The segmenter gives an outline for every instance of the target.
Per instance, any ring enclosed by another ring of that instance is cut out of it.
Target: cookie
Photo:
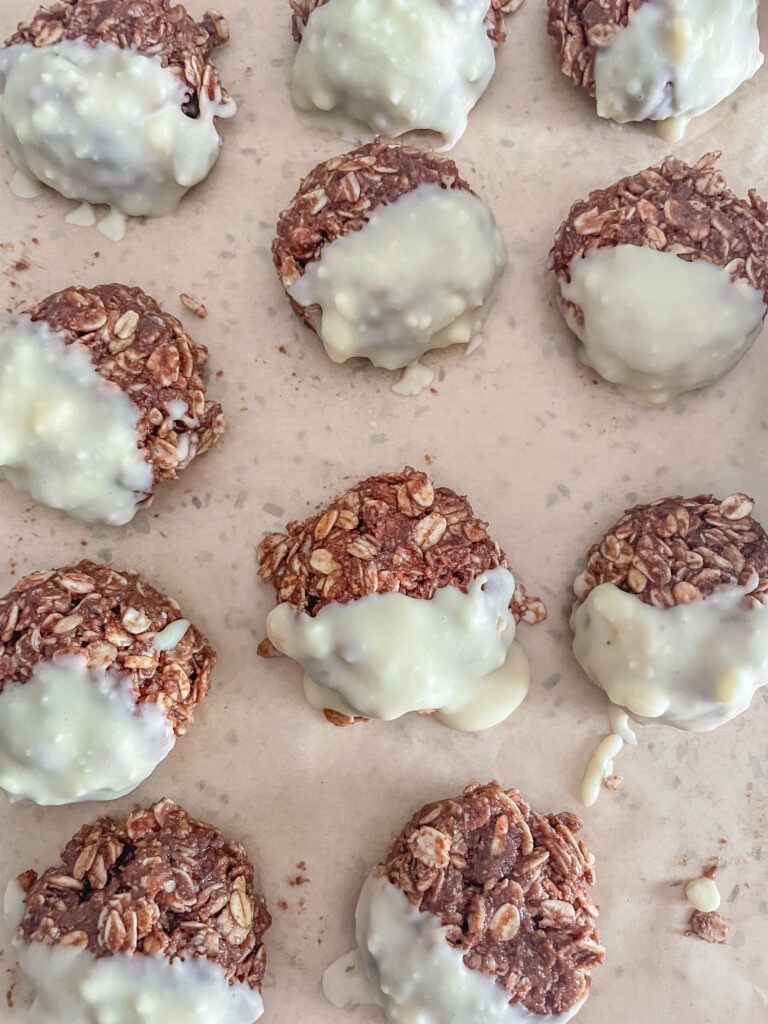
[[[29,22],[23,23],[0,51],[1,135],[18,170],[28,180],[45,184],[68,198],[112,207],[116,213],[104,233],[121,233],[120,215],[157,217],[171,212],[190,188],[205,179],[218,159],[221,142],[215,119],[231,117],[236,110],[210,59],[212,51],[230,38],[225,19],[217,12],[208,12],[198,24],[181,5],[162,0],[65,0],[40,9]]]
[[[223,433],[226,422],[219,405],[207,400],[203,378],[208,352],[188,335],[181,324],[139,288],[113,284],[92,288],[72,287],[48,297],[26,313],[12,317],[0,332],[0,475],[40,502],[87,521],[123,525],[151,502],[156,485],[175,478],[194,458],[211,448]]]
[[[629,398],[646,405],[664,405],[686,391],[707,387],[727,374],[745,355],[761,331],[768,305],[768,215],[765,202],[753,189],[744,200],[729,190],[716,153],[707,154],[692,166],[670,156],[659,165],[627,177],[575,203],[557,233],[549,259],[556,278],[559,305],[567,324],[580,340],[580,358],[607,380],[617,384]]]
[[[739,492],[722,501],[707,494],[692,498],[672,497],[630,509],[587,554],[587,567],[575,581],[576,604],[571,618],[574,654],[589,678],[605,691],[611,701],[640,723],[658,722],[693,731],[709,731],[747,710],[757,689],[768,681],[768,536],[752,515],[753,500]]]
[[[417,149],[376,143],[321,163],[305,178],[290,205],[280,216],[272,252],[278,274],[295,313],[318,334],[330,358],[338,364],[359,356],[387,369],[411,368],[395,389],[407,394],[429,383],[433,375],[417,362],[425,352],[457,343],[475,347],[497,293],[507,260],[505,246],[490,208],[472,191],[452,160]]]
[[[61,862],[41,873],[29,869],[8,887],[5,906],[20,964],[36,992],[34,1012],[51,1024],[107,1020],[134,1020],[143,1024],[195,1024],[202,1020],[233,1024],[251,1024],[262,1015],[261,987],[267,961],[263,937],[271,918],[253,883],[253,869],[242,846],[225,838],[218,829],[191,818],[180,806],[165,798],[146,810],[136,810],[120,821],[105,817],[92,825],[84,825],[62,851]]]
[[[392,720],[412,711],[434,712],[445,725],[470,730],[486,728],[505,719],[522,701],[530,684],[527,660],[515,638],[518,621],[539,622],[547,615],[542,601],[529,597],[510,571],[507,559],[464,497],[433,483],[426,474],[407,467],[401,472],[372,477],[356,485],[306,521],[289,523],[284,534],[271,534],[259,546],[260,577],[273,584],[279,603],[266,620],[269,642],[260,651],[285,653],[303,666],[306,698],[335,724],[347,725],[362,717]]]
[[[566,1022],[580,1010],[589,995],[592,971],[605,959],[596,926],[598,911],[588,893],[595,880],[594,858],[577,837],[582,822],[572,813],[537,814],[516,790],[505,791],[494,781],[484,786],[474,782],[457,797],[427,804],[413,816],[363,886],[356,913],[357,957],[349,974],[360,974],[369,988],[369,1000],[379,1002],[392,1023],[414,1016],[428,1024],[453,1018],[471,1022],[532,1020]],[[343,1005],[343,984],[337,984],[333,967],[324,977],[325,994]]]
[[[548,32],[556,44],[563,73],[595,99],[598,115],[619,122],[655,121],[659,134],[672,141],[681,139],[689,122],[721,102],[755,74],[763,62],[757,24],[757,0],[709,0],[694,4],[653,0],[548,0]]]
[[[208,692],[216,654],[206,639],[182,614],[178,604],[143,581],[137,574],[82,560],[79,564],[26,576],[0,601],[0,786],[14,799],[26,798],[45,805],[118,798],[130,792],[148,777],[194,720],[195,709]]]
[[[299,44],[293,69],[292,90],[294,104],[321,127],[338,132],[345,138],[367,143],[379,135],[395,138],[417,131],[434,133],[442,149],[452,147],[465,131],[469,113],[486,90],[495,70],[495,47],[505,39],[503,15],[517,9],[523,0],[443,0],[292,0],[294,37]]]

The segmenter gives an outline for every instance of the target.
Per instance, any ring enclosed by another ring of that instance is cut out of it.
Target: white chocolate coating
[[[302,306],[320,305],[321,315],[315,326],[331,359],[337,363],[361,356],[389,370],[409,366],[428,350],[455,344],[468,344],[483,328],[506,265],[506,249],[490,209],[476,196],[461,189],[445,189],[436,184],[423,184],[392,203],[375,209],[362,229],[340,237],[324,247],[320,259],[309,264],[289,293]]]
[[[685,897],[694,909],[702,913],[710,913],[718,910],[721,900],[720,892],[713,878],[705,877],[699,877],[688,882],[685,888]]]
[[[672,253],[653,250],[643,246],[621,245],[594,249],[570,262],[570,282],[559,281],[565,320],[581,341],[580,359],[608,381],[618,384],[627,397],[647,406],[664,405],[685,392],[710,385],[729,372],[748,351],[760,333],[767,308],[762,294],[741,278],[733,278],[728,270],[699,259],[689,263]],[[572,302],[582,308],[584,318],[581,324],[565,302]]]
[[[663,610],[647,604],[607,582],[596,587],[574,611],[570,622],[574,632],[573,650],[576,658],[589,677],[608,694],[609,699],[641,723],[652,720],[692,731],[708,731],[739,715],[748,708],[757,689],[768,682],[768,608],[746,598],[747,589],[729,585],[719,588],[704,600]]]
[[[598,51],[595,63],[595,84],[598,115],[620,122],[651,120],[660,122],[659,133],[669,140],[679,140],[691,120],[719,103],[755,74],[762,64],[757,23],[757,0],[647,0],[637,10],[631,11],[628,25],[618,32],[608,46]]]
[[[14,800],[26,798],[46,806],[94,800],[109,800],[127,795],[149,776],[169,752],[175,743],[174,731],[163,710],[152,704],[135,705],[130,679],[113,670],[89,669],[84,656],[71,654],[38,664],[27,682],[9,686],[0,693],[0,786]]]
[[[161,216],[174,210],[187,190],[206,178],[218,158],[221,141],[215,126],[215,117],[231,117],[235,112],[234,103],[222,103],[220,97],[211,102],[203,90],[198,119],[189,118],[181,109],[190,89],[157,59],[105,42],[92,46],[81,40],[66,40],[42,48],[22,43],[0,51],[0,86],[6,78],[0,97],[0,130],[16,167],[68,198],[109,205],[130,216]]]
[[[344,714],[391,720],[412,711],[437,710],[440,721],[451,727],[470,731],[487,728],[505,719],[524,699],[531,681],[526,657],[515,641],[515,621],[508,607],[516,586],[512,574],[500,567],[478,576],[466,594],[452,586],[441,587],[429,601],[397,593],[369,594],[346,604],[328,604],[312,617],[283,602],[271,611],[267,621],[267,635],[276,648],[300,663],[307,674],[304,685],[307,698],[314,707],[332,709]]]
[[[453,146],[466,129],[468,114],[488,87],[495,68],[495,53],[484,22],[489,7],[487,0],[334,0],[312,11],[295,58],[292,87],[294,104],[320,125],[354,141],[371,141],[379,134],[393,139],[413,131],[431,131],[440,135],[443,150]]]
[[[88,521],[122,525],[133,519],[137,505],[152,490],[153,469],[138,445],[139,409],[121,389],[102,378],[93,366],[87,348],[77,342],[68,345],[43,322],[33,322],[27,314],[13,317],[0,333],[0,475],[42,503]]]
[[[29,1016],[29,1024],[253,1024],[264,1013],[261,995],[240,982],[230,985],[219,966],[201,958],[170,961],[162,955],[148,956],[120,953],[97,959],[90,951],[35,942],[27,943],[16,940],[15,946],[21,967],[35,989],[36,998]]]
[[[445,939],[446,929],[436,915],[416,909],[402,891],[383,877],[370,875],[363,887],[356,910],[356,935],[360,954],[356,958],[344,957],[340,965],[345,975],[333,964],[323,977],[324,993],[334,1005],[345,1006],[351,1001],[376,1002],[382,1007],[390,1024],[512,1024],[521,1021],[562,1024],[572,1018],[584,1004],[583,1000],[566,1013],[541,1015],[530,1013],[518,1003],[509,1003],[509,993],[490,976],[466,966],[463,951],[451,946]]]

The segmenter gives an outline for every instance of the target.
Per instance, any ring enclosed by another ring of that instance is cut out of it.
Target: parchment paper
[[[648,129],[599,123],[591,104],[561,75],[546,35],[542,0],[529,0],[511,21],[495,77],[454,154],[464,174],[494,209],[510,251],[510,266],[482,348],[466,360],[459,349],[426,357],[439,370],[435,393],[408,399],[390,393],[391,375],[362,363],[337,367],[292,316],[271,265],[269,248],[277,215],[313,164],[350,147],[338,138],[302,126],[289,103],[288,82],[293,50],[287,0],[221,1],[232,27],[232,44],[216,60],[241,109],[237,118],[222,125],[225,148],[212,178],[185,200],[176,216],[131,226],[120,245],[62,220],[72,205],[51,194],[31,203],[19,200],[0,182],[0,303],[14,310],[70,283],[135,282],[153,294],[211,349],[212,386],[231,418],[228,436],[124,530],[85,526],[0,485],[5,550],[0,565],[0,593],[26,572],[89,557],[136,569],[177,598],[221,653],[213,689],[188,737],[132,797],[113,803],[43,809],[0,801],[0,879],[49,863],[82,822],[169,795],[247,844],[274,917],[265,990],[265,1024],[365,1024],[383,1019],[375,1009],[336,1011],[321,998],[322,969],[353,945],[353,910],[363,877],[410,814],[426,800],[457,793],[473,777],[517,787],[541,810],[575,809],[583,767],[606,726],[605,699],[571,659],[567,620],[572,579],[589,544],[631,503],[670,494],[745,490],[758,499],[757,514],[768,525],[766,336],[723,383],[658,412],[639,410],[577,363],[574,341],[552,307],[544,264],[554,231],[574,198],[660,159],[669,148]],[[257,582],[254,549],[262,535],[305,513],[350,481],[407,464],[428,466],[438,480],[468,494],[530,589],[549,602],[549,623],[518,632],[531,660],[534,680],[529,698],[509,722],[479,736],[458,734],[422,717],[336,730],[302,700],[299,669],[284,659],[266,662],[255,656],[273,592]],[[615,766],[626,781],[584,814],[586,840],[597,856],[601,934],[608,951],[580,1023],[764,1024],[768,1019],[768,795],[768,690],[743,717],[710,734],[690,735],[665,727],[642,730],[639,747],[624,750]],[[768,68],[693,126],[675,152],[689,160],[721,147],[730,184],[743,195],[751,185],[768,194]],[[683,935],[689,912],[681,885],[716,853],[724,858],[719,877],[730,945],[718,948]],[[6,936],[0,944],[0,1021],[23,1022],[31,997]],[[35,8],[37,0],[5,0],[0,7],[0,37]],[[200,322],[179,305],[179,292],[188,292],[208,305],[209,318]],[[12,167],[2,155],[0,177],[8,182]],[[768,46],[768,8],[760,17]]]

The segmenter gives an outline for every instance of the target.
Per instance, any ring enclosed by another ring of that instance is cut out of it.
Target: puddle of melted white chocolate
[[[710,877],[702,876],[688,882],[684,891],[686,899],[695,910],[704,913],[710,913],[719,909],[721,898],[716,882]]]
[[[371,141],[379,135],[395,138],[418,130],[438,133],[444,150],[453,146],[466,129],[468,115],[487,87],[495,69],[495,52],[484,21],[488,12],[488,0],[336,0],[312,10],[295,57],[292,87],[294,104],[318,125],[354,141]]]
[[[92,800],[110,800],[127,795],[149,776],[170,751],[175,741],[173,729],[163,710],[152,703],[136,704],[131,679],[112,669],[90,669],[83,655],[69,654],[38,664],[26,682],[9,685],[0,694],[0,786],[14,800],[29,799],[45,807]]]
[[[491,977],[465,965],[463,951],[446,942],[446,929],[436,915],[413,906],[403,892],[384,877],[373,874],[365,882],[356,909],[356,936],[359,948],[329,966],[323,977],[323,993],[333,1005],[342,1008],[364,1003],[378,1003],[392,1024],[516,1024],[520,1021],[563,1024],[572,1018],[584,1004],[584,999],[566,1012],[558,1014],[532,1014],[518,1003],[510,1003],[507,991]]]
[[[330,358],[338,364],[354,357],[366,357],[375,365],[388,369],[409,368],[393,389],[400,394],[412,394],[431,383],[432,372],[417,362],[427,350],[468,343],[482,331],[506,265],[506,249],[490,209],[476,196],[461,189],[445,189],[436,184],[423,184],[391,203],[375,209],[362,229],[342,236],[324,247],[320,259],[309,264],[289,293],[303,307],[319,306],[321,311],[315,327]]]
[[[122,526],[133,518],[138,503],[152,490],[153,470],[139,446],[137,427],[140,411],[128,396],[98,374],[85,347],[77,342],[68,344],[42,321],[33,322],[27,313],[0,324],[0,475],[39,501],[85,520]]]
[[[564,318],[582,343],[580,358],[607,380],[620,386],[625,395],[642,404],[654,406],[666,404],[685,392],[710,385],[730,371],[748,351],[760,333],[767,307],[762,293],[727,270],[703,260],[685,261],[673,253],[656,251],[644,246],[623,245],[593,249],[584,257],[573,258],[569,266],[570,282],[560,281]],[[578,320],[569,302],[581,307],[584,322]]]
[[[744,587],[722,586],[703,600],[666,609],[656,608],[606,582],[592,590],[584,602],[576,606],[571,619],[574,655],[588,676],[605,691],[611,701],[640,723],[660,722],[691,731],[709,731],[747,710],[757,689],[768,683],[768,608],[746,597],[755,584],[752,580]]]
[[[629,23],[617,32],[608,45],[598,50],[594,72],[598,116],[621,122],[649,120],[657,121],[659,134],[669,141],[679,141],[691,120],[719,103],[755,74],[762,64],[757,23],[757,0],[648,0],[629,12]]]
[[[157,58],[105,42],[92,46],[82,40],[64,40],[42,48],[20,43],[0,51],[0,76],[5,78],[0,94],[0,130],[14,163],[26,178],[34,178],[68,198],[111,206],[111,213],[99,224],[101,232],[115,240],[121,235],[121,215],[159,216],[173,211],[188,190],[208,176],[218,157],[221,142],[214,121],[235,114],[235,105],[201,91],[199,116],[191,119],[181,110],[190,89]]]
[[[279,604],[267,618],[267,634],[276,648],[296,660],[305,669],[304,693],[313,707],[334,709],[341,714],[391,720],[413,711],[435,710],[444,725],[470,731],[487,728],[504,720],[524,699],[531,679],[527,659],[515,639],[515,621],[508,607],[516,586],[512,574],[500,567],[480,575],[465,593],[453,586],[440,587],[429,601],[398,593],[370,594],[346,603],[325,605],[314,617],[296,611],[290,603]]]

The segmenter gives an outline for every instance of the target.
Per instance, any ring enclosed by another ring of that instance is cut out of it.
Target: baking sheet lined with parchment
[[[49,809],[0,801],[0,880],[51,862],[82,822],[169,796],[246,843],[273,916],[264,996],[266,1024],[363,1024],[384,1019],[373,1007],[340,1012],[322,1000],[322,969],[353,945],[353,910],[363,877],[413,810],[428,800],[458,793],[469,779],[494,779],[520,789],[539,811],[583,811],[586,842],[596,855],[605,965],[594,973],[592,996],[578,1018],[584,1024],[680,1022],[762,1024],[768,1021],[768,690],[760,691],[746,715],[707,735],[648,727],[616,763],[624,784],[587,811],[577,801],[582,772],[598,738],[607,732],[604,696],[588,683],[571,656],[567,621],[572,581],[587,548],[627,505],[670,494],[749,492],[757,501],[755,516],[768,525],[767,336],[722,383],[657,412],[636,408],[578,363],[575,344],[553,307],[545,264],[552,236],[574,198],[661,159],[671,148],[647,129],[598,122],[590,102],[561,76],[546,33],[544,4],[531,0],[510,20],[493,81],[453,154],[465,178],[493,208],[509,248],[510,264],[482,346],[466,360],[457,348],[425,359],[438,370],[434,391],[405,399],[390,392],[391,375],[362,363],[334,366],[312,334],[293,319],[268,252],[276,218],[312,165],[351,146],[302,124],[290,105],[288,85],[293,50],[288,0],[225,4],[233,40],[215,59],[240,108],[237,118],[220,126],[226,143],[217,169],[169,218],[130,225],[122,244],[63,222],[71,204],[51,194],[30,203],[15,198],[7,187],[13,168],[0,155],[0,264],[3,308],[17,309],[69,284],[120,281],[147,289],[211,350],[211,396],[222,401],[231,421],[228,435],[124,529],[83,525],[0,486],[5,545],[0,567],[0,593],[26,572],[90,558],[136,569],[177,599],[219,650],[213,688],[189,734],[141,788],[120,802]],[[398,722],[334,729],[304,702],[296,665],[255,656],[273,594],[257,582],[254,549],[263,534],[304,515],[347,483],[409,463],[469,497],[529,589],[549,604],[548,623],[518,631],[534,671],[530,696],[509,721],[483,734],[460,735],[416,714]],[[731,188],[768,193],[768,68],[692,127],[673,151],[688,161],[720,148]],[[716,947],[683,935],[689,912],[682,885],[716,854],[730,944]],[[24,1022],[32,998],[5,932],[0,940],[0,1022]],[[36,8],[37,0],[5,0],[0,9],[0,37]],[[200,321],[180,305],[181,291],[205,302],[210,315]],[[760,23],[768,47],[768,9]]]

